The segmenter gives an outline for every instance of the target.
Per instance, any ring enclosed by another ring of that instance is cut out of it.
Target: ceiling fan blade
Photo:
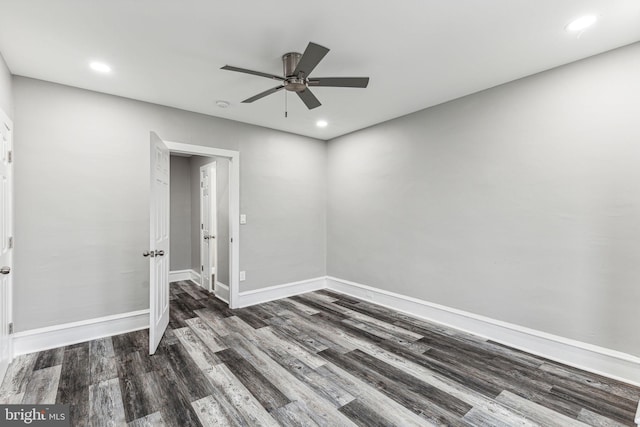
[[[320,102],[311,91],[307,87],[307,89],[301,92],[296,92],[297,94],[307,107],[310,110],[318,107],[322,105],[321,104]]]
[[[280,86],[275,87],[263,92],[258,94],[243,101],[241,102],[244,103],[251,103],[257,100],[279,91],[280,90],[284,89],[284,86],[280,85]]]
[[[300,72],[304,73],[305,77],[309,75],[313,70],[329,51],[329,49],[314,43],[310,42],[304,52],[294,71],[294,75],[298,75]]]
[[[245,73],[264,77],[276,80],[283,81],[284,79],[285,78],[275,75],[246,69],[227,65],[224,66],[220,68],[224,70],[225,70]]]
[[[325,78],[321,77],[317,78],[309,79],[309,86],[326,87],[341,87],[362,88],[366,88],[369,82],[369,77],[345,77]]]

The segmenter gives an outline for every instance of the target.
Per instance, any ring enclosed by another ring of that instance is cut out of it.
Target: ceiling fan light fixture
[[[319,120],[316,122],[316,126],[320,128],[324,128],[328,126],[328,122],[325,120]]]
[[[598,19],[597,15],[591,14],[593,15],[586,15],[576,19],[568,24],[566,27],[566,31],[571,32],[575,32],[582,31],[596,23]]]

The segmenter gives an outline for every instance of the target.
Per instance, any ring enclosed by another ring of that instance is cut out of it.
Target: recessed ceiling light
[[[323,120],[319,120],[316,122],[316,126],[322,128],[327,127],[328,123],[327,121]]]
[[[597,15],[585,15],[573,21],[566,26],[566,30],[573,32],[581,31],[593,25],[598,19]]]
[[[91,69],[97,72],[104,73],[108,73],[112,70],[110,66],[106,64],[101,62],[94,61],[89,64],[89,65]]]
[[[221,108],[228,108],[230,105],[231,104],[227,101],[222,100],[218,100],[217,102],[216,100],[216,105]]]

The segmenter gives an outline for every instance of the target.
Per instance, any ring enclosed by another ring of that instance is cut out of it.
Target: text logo
[[[0,405],[0,426],[11,426],[66,427],[70,427],[69,414],[69,405]]]

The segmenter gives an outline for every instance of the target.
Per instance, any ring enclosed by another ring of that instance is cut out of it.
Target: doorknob
[[[6,275],[10,273],[11,272],[11,268],[7,266],[4,266],[0,268],[0,274]]]
[[[215,239],[215,236],[213,235],[205,235],[204,238],[205,240],[214,239]]]
[[[155,256],[164,256],[164,251],[162,250],[158,251],[157,249],[155,252]]]
[[[154,251],[153,250],[151,251],[144,251],[142,255],[144,256],[142,257],[154,257],[155,255]]]

